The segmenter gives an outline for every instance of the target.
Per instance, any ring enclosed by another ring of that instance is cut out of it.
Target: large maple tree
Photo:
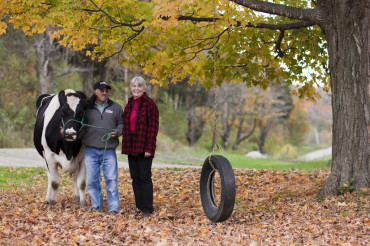
[[[60,40],[60,43],[76,50],[83,50],[87,45],[94,46],[94,51],[87,51],[87,55],[97,59],[116,55],[121,62],[131,65],[139,64],[153,77],[152,82],[162,84],[179,81],[190,75],[190,83],[194,83],[198,78],[205,86],[211,86],[214,76],[213,68],[216,61],[216,77],[219,84],[223,81],[229,82],[244,81],[248,86],[257,85],[265,88],[273,83],[285,83],[297,85],[293,93],[301,97],[307,97],[315,100],[319,97],[314,90],[319,85],[329,92],[331,87],[333,115],[333,153],[331,173],[319,196],[337,195],[340,187],[350,183],[354,190],[370,186],[370,60],[369,50],[370,44],[370,0],[319,0],[315,1],[289,0],[260,1],[256,0],[157,0],[149,1],[127,0],[123,1],[109,0],[5,0],[0,3],[0,33],[5,31],[8,23],[12,23],[16,28],[21,28],[26,34],[43,33],[46,27],[52,27],[52,37]]]

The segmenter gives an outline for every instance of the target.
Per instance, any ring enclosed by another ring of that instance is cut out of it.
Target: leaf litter
[[[370,241],[370,206],[369,199],[370,189],[366,188],[356,193],[346,193],[340,196],[317,199],[316,195],[325,182],[329,172],[325,170],[306,171],[300,170],[252,170],[234,169],[237,189],[236,201],[233,213],[229,220],[221,223],[214,223],[208,220],[203,211],[199,191],[200,169],[153,169],[154,195],[154,212],[151,218],[144,218],[136,211],[129,173],[128,169],[119,169],[119,190],[122,207],[117,216],[108,215],[106,210],[102,212],[91,212],[91,207],[80,209],[74,199],[74,189],[68,176],[63,176],[58,195],[58,202],[54,207],[43,203],[47,187],[46,173],[40,175],[29,184],[14,185],[14,188],[0,190],[0,245],[178,245],[368,245]]]

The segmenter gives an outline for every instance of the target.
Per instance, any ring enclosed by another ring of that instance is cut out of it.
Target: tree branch
[[[181,15],[177,18],[180,22],[180,20],[189,20],[193,22],[213,22],[218,20],[220,18],[208,17],[201,17],[185,16],[181,16]],[[169,19],[168,18],[167,16],[167,19],[166,19],[163,17],[161,18],[165,20]]]
[[[125,40],[121,46],[120,50],[105,58],[110,58],[117,54],[120,54],[122,51],[125,45],[130,42],[130,41],[134,39],[144,30],[144,26],[142,26],[141,29],[129,36],[127,40]]]
[[[298,29],[316,25],[317,24],[313,21],[300,21],[302,22],[297,22],[286,24],[272,24],[262,23],[258,23],[255,25],[254,25],[250,23],[247,24],[243,27],[248,27],[261,28],[277,30],[283,30]],[[238,26],[242,26],[241,23],[242,22],[237,22]]]
[[[61,77],[66,75],[70,73],[77,72],[92,72],[91,69],[81,68],[76,67],[72,68],[69,68],[65,69],[60,73],[54,76],[57,77]]]
[[[137,21],[136,23],[127,23],[119,21],[118,21],[113,17],[110,15],[104,10],[95,4],[93,0],[90,0],[91,3],[95,6],[96,10],[84,9],[83,10],[83,11],[92,12],[100,12],[104,14],[112,23],[117,25],[116,27],[120,26],[131,27],[136,27],[142,25],[144,20]],[[133,30],[135,31],[134,28]]]
[[[203,48],[197,51],[193,52],[193,57],[192,57],[187,61],[190,61],[194,59],[197,55],[199,53],[203,51],[212,50],[218,42],[220,38],[228,29],[229,28],[225,28],[220,34],[216,35],[216,37],[208,38],[205,39],[199,43],[188,48],[192,48],[195,47],[204,42],[208,40],[215,40],[210,47],[206,48]],[[212,42],[208,42],[207,45],[211,43]]]
[[[280,45],[284,37],[284,32],[285,30],[305,28],[305,27],[314,26],[316,23],[313,21],[303,21],[285,24],[277,24],[259,23],[255,25],[249,23],[245,25],[238,21],[236,26],[239,27],[265,28],[268,29],[279,30],[280,34],[277,41],[275,41],[275,50],[277,53],[276,59],[284,56],[285,50],[282,50]],[[179,16],[177,20],[189,20],[193,22],[214,22],[220,18],[199,18],[191,16]],[[221,34],[217,36],[216,42],[209,48],[204,48],[198,51],[194,52],[193,56],[190,60],[194,59],[197,55],[199,53],[203,51],[212,49],[219,39],[220,37],[228,28],[226,28]],[[172,17],[161,17],[162,19],[167,20]],[[203,40],[202,42],[207,41]],[[199,44],[195,45],[198,46]]]
[[[249,23],[243,26],[244,27],[262,28],[278,30],[298,29],[316,25],[316,22],[312,21],[299,21],[301,22],[296,22],[285,24],[274,24],[262,23],[258,23],[254,25],[249,22]],[[189,20],[193,22],[213,22],[219,20],[219,18],[208,17],[204,17],[200,18],[191,16],[180,16],[176,19],[181,20]],[[242,26],[242,22],[238,21],[237,22],[237,27],[241,27]],[[164,20],[168,20],[170,17],[166,16],[168,17],[160,17]]]
[[[284,51],[281,50],[281,43],[284,37],[284,32],[282,29],[281,31],[277,41],[275,43],[275,49],[277,53],[277,56],[276,55],[275,59],[278,57],[281,57],[282,58],[284,54]]]
[[[254,132],[256,128],[256,123],[257,121],[255,117],[254,117],[252,129],[250,130],[248,134],[242,137],[241,138],[241,134],[242,134],[240,130],[241,130],[241,127],[243,123],[244,119],[241,119],[241,123],[238,130],[238,135],[233,146],[233,150],[236,150],[239,144],[250,137]]]
[[[319,18],[319,14],[317,9],[305,9],[299,8],[278,4],[256,0],[229,0],[239,5],[249,8],[253,10],[269,14],[281,16],[293,19],[304,20],[309,21],[313,21],[318,24]]]

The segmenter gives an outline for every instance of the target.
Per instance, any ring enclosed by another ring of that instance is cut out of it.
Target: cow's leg
[[[86,170],[83,161],[81,161],[79,165],[79,172],[74,176],[75,178],[75,199],[78,203],[79,202],[81,208],[83,208],[87,206],[86,197]]]
[[[48,188],[46,197],[45,202],[52,205],[56,204],[57,200],[57,191],[59,187],[60,183],[60,179],[56,163],[52,161],[48,161],[49,166],[48,173]]]
[[[78,186],[77,182],[78,184],[77,178],[78,180],[78,173],[74,173],[73,176],[73,178],[75,186],[74,185],[75,191],[75,197],[74,197],[76,202],[79,202],[80,200],[80,195]]]
[[[48,177],[48,184],[47,193],[45,199],[45,203],[46,203],[50,204],[51,192],[51,188],[52,190],[51,185],[51,179],[49,171],[49,169],[47,173]]]

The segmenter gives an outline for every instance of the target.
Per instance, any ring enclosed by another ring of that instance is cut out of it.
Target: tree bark
[[[272,124],[272,120],[270,119],[266,121],[268,122],[262,123],[260,120],[259,125],[260,133],[258,143],[259,148],[259,152],[263,154],[266,154],[266,151],[264,147],[265,142],[268,134],[270,130]]]
[[[108,72],[105,66],[107,61],[108,60],[101,61],[101,62],[94,60],[90,59],[92,58],[88,56],[86,56],[84,52],[76,52],[75,54],[75,58],[74,65],[81,69],[82,75],[82,80],[83,92],[88,96],[92,95],[94,83],[100,80],[106,80],[108,76]]]
[[[320,197],[339,194],[339,188],[351,181],[354,191],[370,186],[370,72],[370,0],[365,0],[351,1],[347,0],[345,1],[321,1],[323,8],[329,10],[328,19],[320,25],[326,37],[328,44],[330,74],[332,94],[333,126],[333,148],[331,172],[324,186],[319,193]]]
[[[92,96],[94,81],[94,71],[95,65],[94,61],[89,58],[86,58],[81,64],[82,68],[86,69],[86,71],[82,73],[82,78],[83,92],[89,97],[91,94]]]
[[[231,111],[229,107],[233,107],[228,104],[230,103],[226,101],[223,105],[222,104],[223,110],[221,111],[222,119],[221,117],[222,123],[222,131],[220,135],[224,149],[228,149],[229,147],[230,141],[229,141],[233,124],[235,121],[235,114],[229,112]],[[232,117],[231,118],[231,119],[228,118]]]
[[[54,93],[54,78],[55,78],[53,66],[53,56],[54,48],[53,41],[50,37],[47,31],[42,34],[35,35],[34,40],[34,46],[36,54],[36,62],[35,67],[39,84],[38,89],[39,94],[50,94]]]
[[[327,40],[332,94],[333,126],[333,148],[331,173],[319,194],[322,197],[339,194],[339,188],[350,181],[354,191],[370,186],[370,83],[370,0],[317,0],[315,9],[306,10],[255,0],[229,0],[254,10],[300,20],[313,21],[320,26]]]
[[[244,117],[240,119],[237,133],[236,138],[234,144],[232,148],[232,150],[237,150],[238,147],[240,143],[249,138],[254,132],[256,128],[256,123],[257,121],[255,117],[253,120],[253,125],[251,130],[245,135],[243,135],[243,124],[245,120],[245,117]]]
[[[186,138],[188,142],[189,146],[194,146],[200,138],[202,135],[204,126],[206,122],[205,121],[202,116],[203,115],[199,115],[196,111],[196,107],[188,107],[187,110],[187,115],[188,127],[186,133]]]

